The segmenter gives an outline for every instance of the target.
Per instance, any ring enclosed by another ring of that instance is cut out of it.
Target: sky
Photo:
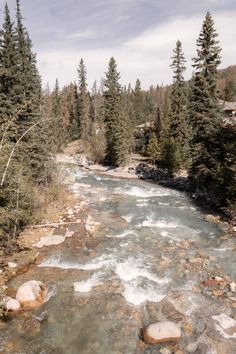
[[[206,12],[211,11],[223,50],[221,68],[236,64],[236,0],[21,0],[21,7],[25,25],[33,42],[33,49],[37,54],[38,66],[44,85],[49,84],[52,89],[57,77],[61,86],[77,80],[77,71],[79,60],[83,58],[87,68],[88,84],[90,89],[95,79],[99,83],[107,70],[110,57],[114,55],[121,75],[121,83],[126,85],[130,82],[133,88],[137,77],[141,80],[142,87],[145,89],[152,85],[172,83],[172,75],[170,64],[173,49],[177,40],[181,40],[187,63],[186,80],[192,75],[191,59],[196,55],[196,41],[199,35]],[[15,0],[8,0],[13,20],[15,11]],[[3,16],[2,11],[5,1],[0,0],[1,15],[1,21]]]

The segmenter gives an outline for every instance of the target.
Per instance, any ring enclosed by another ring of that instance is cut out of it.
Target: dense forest
[[[190,179],[195,186],[215,196],[222,206],[233,206],[236,201],[236,124],[225,124],[223,108],[219,100],[228,101],[236,101],[236,66],[218,71],[221,60],[221,50],[212,16],[207,12],[197,43],[197,51],[192,63],[194,73],[190,81],[185,80],[186,61],[181,41],[177,40],[170,63],[173,73],[173,84],[168,86],[152,86],[147,90],[143,90],[139,79],[132,85],[122,87],[120,83],[120,75],[115,58],[111,58],[104,78],[100,84],[95,81],[91,91],[88,90],[86,66],[84,60],[79,58],[77,77],[75,72],[75,81],[60,89],[57,79],[52,91],[48,88],[42,89],[40,77],[37,68],[36,58],[28,32],[23,23],[19,0],[17,0],[16,22],[13,22],[6,3],[4,11],[4,21],[0,35],[0,147],[1,151],[0,160],[0,207],[1,240],[16,237],[19,230],[34,219],[35,210],[39,207],[39,195],[45,192],[52,182],[54,154],[63,150],[67,143],[79,139],[84,143],[94,161],[115,167],[127,164],[131,152],[136,152],[147,157],[151,163],[167,170],[172,178],[182,170],[187,170]]]

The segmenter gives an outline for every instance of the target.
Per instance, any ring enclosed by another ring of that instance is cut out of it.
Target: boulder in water
[[[46,297],[47,289],[44,283],[35,280],[31,280],[23,284],[18,288],[16,296],[16,300],[20,303],[22,307],[27,308],[34,308],[38,307],[44,303]]]
[[[162,321],[164,322],[159,322],[152,324],[149,325],[143,329],[143,336],[145,343],[150,344],[156,344],[166,342],[174,341],[178,341],[181,337],[181,332],[178,326],[174,322],[168,321]]]

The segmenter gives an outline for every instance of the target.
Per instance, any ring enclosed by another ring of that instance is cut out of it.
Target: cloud
[[[38,54],[38,59],[41,75],[42,73],[44,83],[48,81],[52,87],[57,76],[62,86],[71,81],[77,80],[76,73],[79,60],[83,57],[87,66],[89,86],[91,87],[94,80],[100,80],[107,68],[110,56],[114,56],[118,64],[118,68],[121,73],[121,83],[126,84],[130,81],[133,85],[137,77],[141,79],[142,85],[146,88],[153,84],[170,83],[172,75],[169,65],[172,51],[178,38],[183,42],[183,49],[188,62],[188,68],[186,76],[188,79],[192,72],[191,59],[196,53],[196,40],[200,32],[203,20],[202,15],[195,15],[197,16],[187,17],[180,16],[174,17],[146,31],[132,39],[125,41],[122,45],[106,48],[101,48],[96,50],[90,49],[79,50],[75,49],[70,49],[46,50]],[[236,12],[220,12],[214,14],[215,24],[219,34],[220,43],[223,49],[222,54],[222,67],[235,64],[236,52],[235,40],[236,26]],[[90,34],[85,32],[85,36]]]

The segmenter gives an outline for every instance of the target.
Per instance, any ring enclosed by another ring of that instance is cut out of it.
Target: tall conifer
[[[130,137],[129,120],[127,112],[125,112],[124,108],[124,104],[123,100],[121,87],[119,83],[120,75],[117,69],[117,65],[115,59],[112,57],[110,60],[107,73],[104,82],[105,90],[104,94],[105,106],[106,139],[107,140],[106,159],[106,163],[115,166],[124,165],[127,160],[130,144]]]
[[[178,149],[182,163],[185,162],[186,158],[188,139],[187,109],[187,94],[183,74],[186,69],[185,64],[186,61],[182,49],[182,44],[178,39],[176,46],[174,50],[174,54],[172,58],[171,68],[173,69],[173,83],[170,98],[171,102],[170,117],[170,134],[173,138]]]
[[[219,135],[222,124],[221,113],[217,97],[217,81],[218,77],[217,68],[221,61],[220,56],[221,49],[220,49],[216,31],[214,27],[214,21],[209,11],[206,15],[200,35],[197,41],[197,56],[195,57],[193,66],[195,70],[192,87],[190,116],[192,125],[192,165],[190,170],[190,174],[196,185],[201,186],[214,191],[218,188],[221,177],[222,164],[220,160],[220,153],[221,149]]]
[[[78,70],[79,80],[79,106],[80,128],[80,135],[81,139],[86,140],[88,139],[91,133],[90,111],[90,101],[87,89],[87,77],[86,68],[83,59],[81,59]]]

